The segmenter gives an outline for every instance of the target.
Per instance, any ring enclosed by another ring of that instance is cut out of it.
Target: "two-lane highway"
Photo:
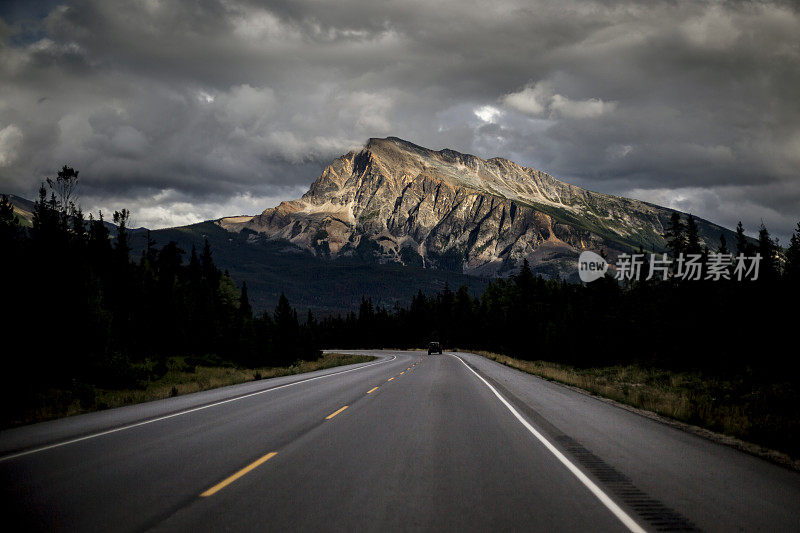
[[[3,483],[3,499],[12,516],[30,529],[95,531],[184,530],[498,530],[629,531],[689,528],[712,530],[800,530],[800,475],[597,400],[469,354],[425,355],[421,352],[382,352],[372,363],[259,382],[7,431],[0,433],[0,473]]]

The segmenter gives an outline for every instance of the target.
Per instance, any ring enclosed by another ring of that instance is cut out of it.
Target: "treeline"
[[[734,253],[761,255],[760,276],[756,281],[659,279],[626,280],[622,284],[610,276],[584,285],[535,277],[526,263],[516,276],[491,282],[481,296],[474,296],[464,286],[454,292],[447,287],[436,295],[417,294],[407,307],[382,308],[365,299],[358,312],[317,320],[310,312],[301,320],[283,295],[274,310],[254,316],[244,284],[240,290],[228,274],[217,268],[207,241],[202,251],[180,249],[173,241],[159,248],[149,241],[139,258],[131,259],[127,210],[113,213],[113,236],[101,215],[85,217],[72,198],[78,173],[66,166],[40,190],[31,228],[20,228],[8,198],[0,200],[0,246],[2,250],[4,367],[10,379],[3,389],[3,406],[32,402],[41,391],[49,389],[89,390],[93,387],[130,387],[164,374],[168,356],[183,355],[200,360],[251,367],[284,365],[318,356],[321,348],[423,347],[433,339],[450,348],[494,351],[529,360],[539,359],[588,366],[635,363],[677,369],[698,369],[712,373],[745,376],[749,379],[797,381],[798,364],[795,355],[796,299],[800,291],[800,223],[787,249],[780,248],[762,225],[757,244],[746,238],[740,223]],[[704,263],[712,252],[700,246],[694,222],[675,216],[666,238],[672,255],[700,254]],[[729,253],[723,238],[719,253]]]
[[[407,308],[384,309],[364,300],[358,313],[323,320],[317,327],[321,345],[351,348],[389,346],[406,348],[423,346],[434,339],[449,347],[492,351],[530,360],[539,359],[585,366],[637,363],[675,369],[700,369],[719,375],[748,373],[752,376],[797,380],[798,363],[794,348],[795,307],[800,290],[800,223],[786,251],[780,248],[762,225],[757,244],[746,238],[740,223],[734,250],[728,250],[723,236],[721,250],[710,251],[700,246],[693,220],[676,218],[667,234],[671,255],[700,253],[704,265],[710,253],[761,255],[760,272],[757,280],[707,279],[704,270],[698,281],[675,277],[646,279],[648,264],[642,267],[642,279],[618,281],[609,273],[602,279],[583,285],[533,276],[527,262],[516,276],[491,282],[481,296],[474,297],[463,287],[454,292],[447,287],[434,297],[419,293]]]
[[[72,197],[79,173],[66,166],[42,186],[34,209],[32,228],[21,228],[7,197],[0,199],[0,247],[2,251],[4,372],[10,378],[3,388],[4,422],[13,416],[14,406],[34,402],[38,394],[49,389],[90,391],[95,387],[133,387],[165,373],[167,356],[182,355],[245,366],[277,366],[291,363],[300,358],[315,358],[320,354],[298,322],[297,314],[283,297],[274,312],[254,318],[245,285],[239,290],[229,275],[215,266],[212,251],[207,242],[203,250],[182,251],[173,241],[158,249],[151,241],[137,260],[130,260],[129,212],[123,209],[112,214],[116,229],[112,235],[102,216],[86,218]]]

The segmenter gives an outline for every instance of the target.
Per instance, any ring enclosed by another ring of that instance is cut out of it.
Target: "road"
[[[25,530],[114,531],[344,531],[422,530],[427,531],[651,531],[660,530],[753,531],[800,531],[800,474],[472,354],[455,353],[427,356],[423,352],[362,351],[379,358],[369,363],[261,381],[0,432],[0,475],[6,523],[19,523]]]

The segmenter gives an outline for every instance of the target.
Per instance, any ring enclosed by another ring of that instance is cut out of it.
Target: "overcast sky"
[[[266,2],[227,0],[84,0],[57,2],[5,1],[0,8],[0,190],[33,198],[40,181],[66,163],[79,170],[83,210],[130,208],[135,224],[155,228],[232,215],[256,213],[302,194],[332,158],[360,146],[370,137],[398,136],[433,149],[450,148],[484,157],[503,156],[589,189],[641,199],[684,210],[732,228],[740,218],[752,234],[762,219],[784,245],[800,216],[800,12],[793,2],[469,1],[297,0]]]

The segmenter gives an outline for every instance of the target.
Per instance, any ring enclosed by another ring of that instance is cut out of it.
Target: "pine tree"
[[[464,342],[471,337],[474,332],[472,327],[474,310],[473,307],[473,300],[466,285],[461,285],[456,293],[454,308],[454,318],[456,326],[456,336]]]
[[[32,224],[33,225],[31,234],[35,243],[39,246],[40,250],[54,247],[61,233],[61,220],[60,215],[56,207],[57,203],[53,194],[48,201],[47,192],[43,183],[39,190],[39,197],[34,206]]]
[[[212,251],[208,239],[205,239],[203,251],[200,259],[203,275],[207,281],[212,290],[217,290],[221,277],[221,273],[214,263],[212,255]]]
[[[87,244],[88,259],[95,271],[105,276],[109,267],[111,252],[112,252],[109,237],[109,232],[104,222],[102,211],[99,211],[97,220],[90,214]]]
[[[142,253],[140,264],[145,265],[145,264],[152,268],[154,267],[157,261],[158,252],[155,245],[157,244],[155,240],[151,237],[150,230],[147,230],[146,235],[145,248]]]
[[[718,253],[721,254],[728,254],[730,253],[727,247],[727,242],[725,237],[723,233],[720,236],[720,246],[718,249]]]
[[[798,222],[797,226],[790,239],[790,244],[786,251],[786,263],[784,273],[785,278],[794,284],[800,284],[800,222]]]
[[[157,267],[159,280],[163,285],[170,286],[174,285],[179,274],[182,263],[182,256],[185,252],[177,246],[177,242],[171,241],[162,247],[158,254],[157,263]]]
[[[535,279],[530,267],[528,260],[524,257],[523,264],[519,272],[514,278],[515,283],[519,290],[523,298],[527,298],[531,296],[533,291]]]
[[[758,245],[757,250],[761,257],[760,270],[759,278],[768,281],[773,281],[777,278],[778,272],[778,267],[776,259],[776,252],[778,248],[777,244],[771,237],[765,225],[762,220],[759,230]]]
[[[322,356],[322,352],[319,348],[319,335],[317,322],[310,308],[307,313],[306,321],[302,328],[301,339],[302,337],[302,352],[301,357],[306,360],[315,360]]]
[[[736,250],[737,254],[743,254],[746,256],[751,256],[753,252],[753,248],[750,242],[748,241],[746,235],[745,237],[743,226],[740,220],[736,229]]]
[[[191,250],[188,268],[189,279],[191,283],[198,284],[202,276],[202,268],[198,257],[196,252],[196,248],[193,243]]]
[[[296,312],[291,306],[284,293],[281,293],[273,315],[274,329],[273,341],[274,343],[274,362],[278,364],[283,364],[290,363],[296,359],[299,354],[299,326]]]
[[[689,213],[686,224],[686,252],[689,254],[700,254],[702,250],[700,245],[698,228],[692,215]]]
[[[74,238],[77,243],[83,244],[86,238],[87,233],[86,230],[86,221],[82,211],[79,207],[74,210],[71,219],[71,231]]]
[[[249,300],[246,282],[243,282],[242,285],[240,298],[239,303],[239,312],[240,316],[247,320],[252,320],[252,308]]]
[[[684,226],[681,220],[680,214],[677,212],[673,212],[670,221],[670,225],[664,236],[667,242],[667,247],[672,253],[673,257],[677,257],[686,250],[686,238],[684,232]]]
[[[127,228],[127,224],[130,218],[130,213],[127,209],[123,209],[120,211],[115,211],[113,215],[113,222],[118,225],[115,249],[117,260],[123,265],[128,263],[130,251],[129,237]]]

